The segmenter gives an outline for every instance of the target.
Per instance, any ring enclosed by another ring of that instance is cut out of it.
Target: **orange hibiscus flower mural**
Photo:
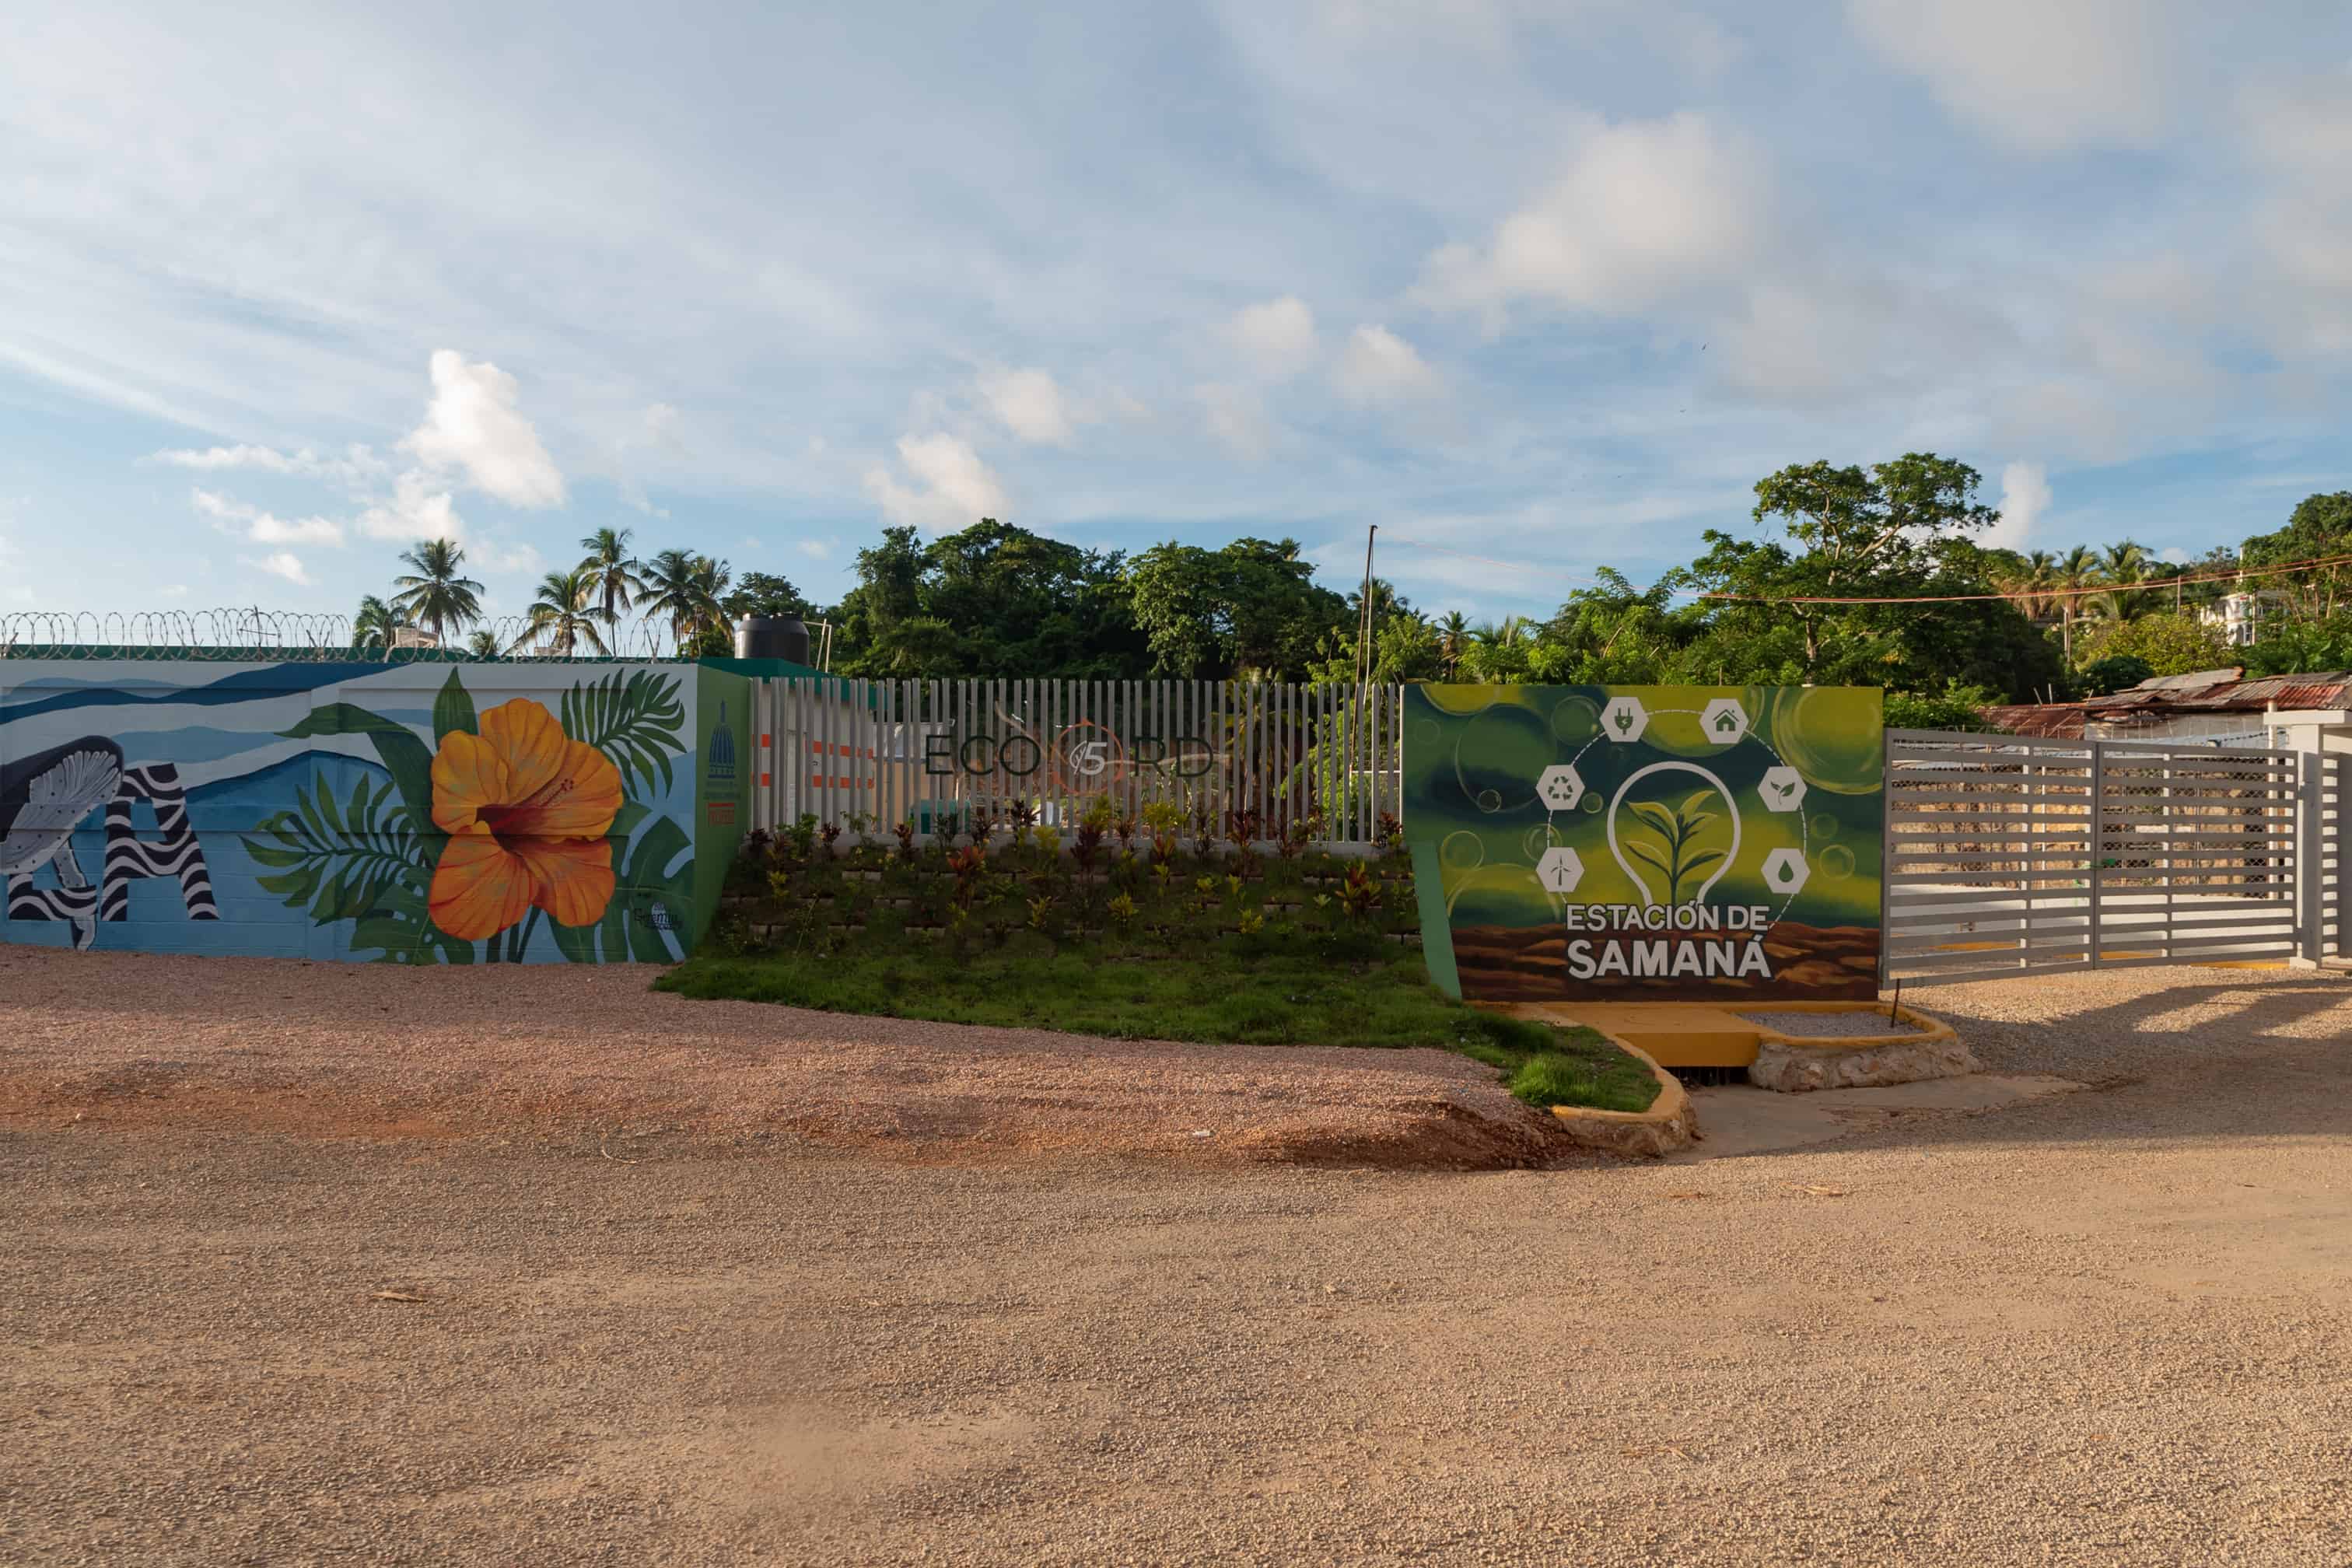
[[[446,934],[469,942],[505,931],[535,905],[563,926],[583,926],[601,918],[615,888],[608,831],[622,802],[622,782],[616,766],[594,748],[568,737],[548,708],[529,699],[513,699],[481,714],[478,735],[452,730],[443,740],[431,765],[432,819],[451,836],[432,878],[428,903],[432,920]]]

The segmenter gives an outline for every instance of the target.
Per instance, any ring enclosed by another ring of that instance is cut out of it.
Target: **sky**
[[[1785,464],[1936,451],[1979,468],[2003,544],[2056,549],[2123,538],[2189,554],[2278,526],[2303,494],[2352,487],[2352,8],[2332,0],[2216,6],[2188,0],[1255,0],[1022,5],[109,5],[20,12],[0,58],[0,611],[150,612],[229,605],[347,614],[419,539],[456,538],[502,616],[602,526],[786,576],[820,602],[852,584],[855,552],[894,522],[940,533],[991,515],[1095,549],[1291,536],[1344,588],[1377,524],[1381,571],[1419,606],[1482,617],[1547,613],[1604,564],[1645,583],[1699,551],[1702,531],[1749,531],[1754,481]]]

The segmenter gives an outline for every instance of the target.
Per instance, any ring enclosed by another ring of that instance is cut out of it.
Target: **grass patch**
[[[773,1002],[833,1012],[1183,1042],[1455,1049],[1496,1068],[1523,1101],[1632,1110],[1647,1108],[1658,1087],[1645,1067],[1596,1032],[1498,1016],[1454,1002],[1429,984],[1421,955],[1393,939],[1419,931],[1409,863],[1393,855],[1373,864],[1289,851],[1270,861],[1239,845],[1225,855],[1186,849],[1165,829],[1148,847],[1107,847],[1098,826],[1081,833],[1078,855],[1034,831],[895,851],[869,842],[840,854],[818,843],[808,820],[787,835],[750,846],[731,878],[719,922],[692,957],[655,984],[687,997]]]
[[[1151,1038],[1190,1042],[1452,1048],[1504,1072],[1516,1096],[1533,1105],[1571,1104],[1619,1110],[1645,1110],[1657,1089],[1646,1068],[1591,1028],[1565,1029],[1486,1013],[1454,1002],[1430,985],[1417,954],[1345,965],[1315,954],[1270,954],[1254,959],[1126,956],[1063,949],[1026,935],[1013,935],[1000,947],[958,958],[882,941],[849,943],[835,952],[698,955],[656,982],[656,988],[696,998],[773,1002],[822,1010],[975,1025],[1041,1028],[1121,1039]]]

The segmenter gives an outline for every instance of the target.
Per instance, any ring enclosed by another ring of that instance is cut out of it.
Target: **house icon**
[[[1738,729],[1738,722],[1734,714],[1727,710],[1719,715],[1715,725],[1717,731],[1723,732],[1732,732]]]

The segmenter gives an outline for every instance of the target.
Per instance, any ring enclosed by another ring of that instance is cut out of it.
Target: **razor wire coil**
[[[521,616],[472,621],[444,646],[416,626],[360,629],[351,616],[336,614],[218,607],[126,612],[13,611],[0,614],[0,658],[88,660],[489,662],[514,659],[581,663],[680,658],[671,625],[650,618],[633,618],[598,630],[607,651],[599,653],[583,639],[561,653],[551,647],[547,628]],[[491,635],[497,652],[477,652],[472,639],[483,631]]]

